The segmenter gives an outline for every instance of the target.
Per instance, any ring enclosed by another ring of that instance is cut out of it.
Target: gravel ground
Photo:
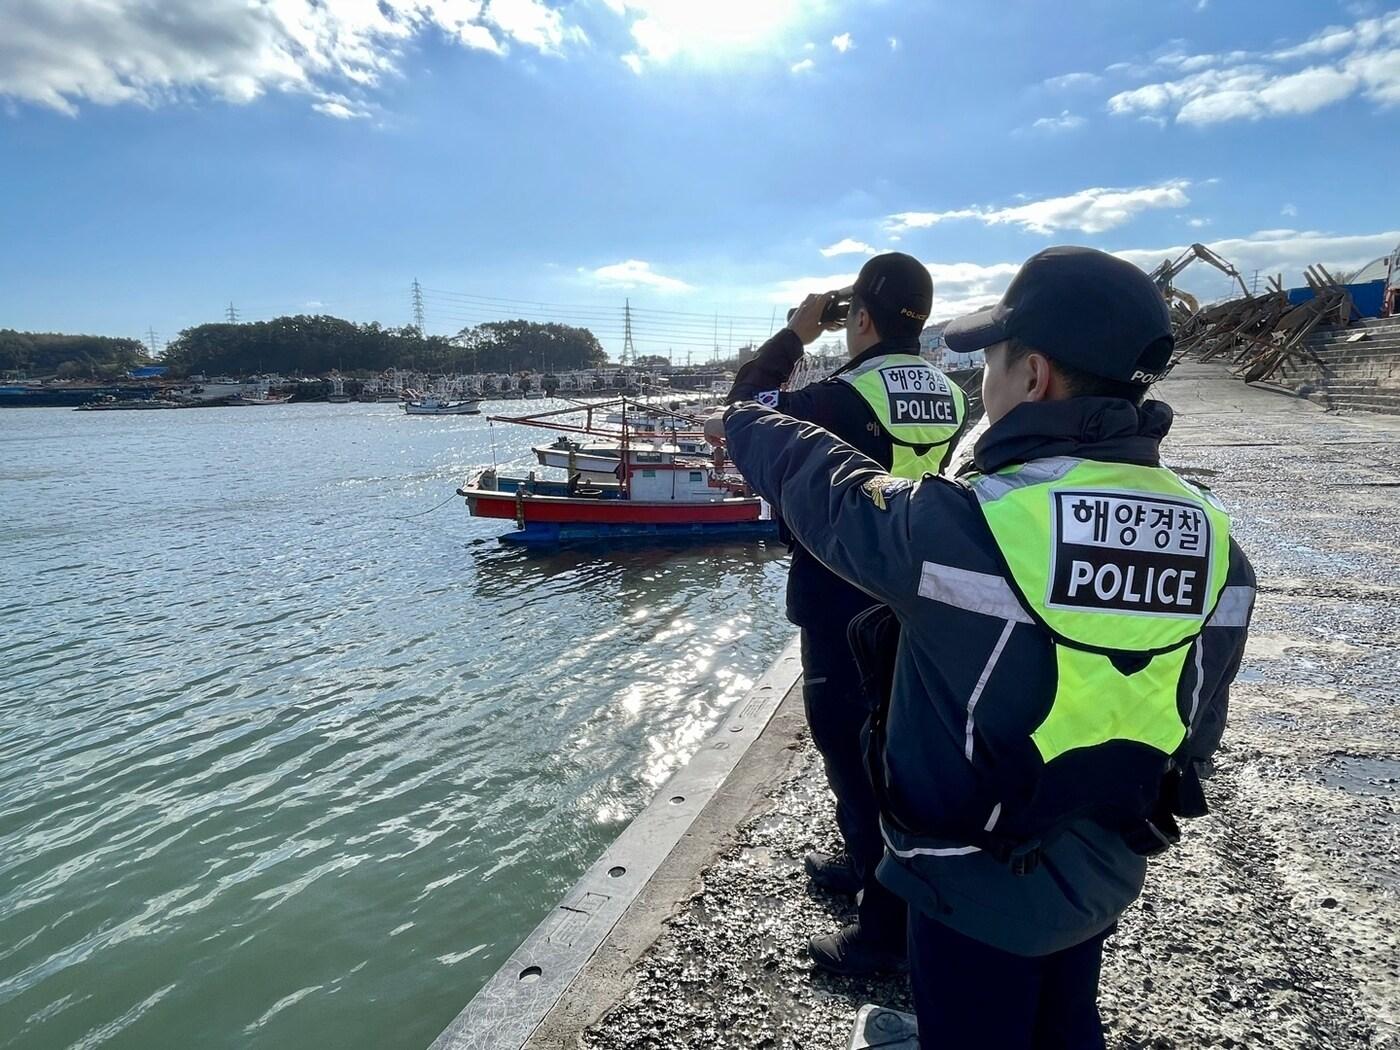
[[[1400,1048],[1400,724],[1400,419],[1322,414],[1311,405],[1241,386],[1198,366],[1181,370],[1158,390],[1180,413],[1165,451],[1168,463],[1214,486],[1236,518],[1236,533],[1255,564],[1262,588],[1246,661],[1232,695],[1232,720],[1210,785],[1212,814],[1187,826],[1184,844],[1153,864],[1145,892],[1107,946],[1101,1001],[1111,1047]],[[701,888],[668,922],[666,930],[635,967],[629,989],[582,1038],[588,1048],[842,1048],[858,1005],[868,1001],[909,1009],[908,987],[902,980],[850,981],[814,973],[805,955],[805,940],[852,918],[849,903],[809,888],[800,866],[806,850],[835,846],[836,828],[816,755],[804,739],[796,772],[773,787],[771,808],[737,829],[729,846],[704,870]]]

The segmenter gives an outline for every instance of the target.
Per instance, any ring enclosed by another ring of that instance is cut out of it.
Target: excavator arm
[[[1173,283],[1176,277],[1195,261],[1200,260],[1220,270],[1238,283],[1244,298],[1252,298],[1252,295],[1239,272],[1229,262],[1206,246],[1195,242],[1175,260],[1166,260],[1150,273],[1151,278],[1168,298],[1181,295],[1173,290]]]

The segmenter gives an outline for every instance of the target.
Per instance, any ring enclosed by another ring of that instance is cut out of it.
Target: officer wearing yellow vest
[[[932,1048],[1103,1048],[1096,993],[1103,942],[1143,887],[1146,858],[1177,840],[1176,818],[1206,811],[1201,782],[1224,728],[1229,685],[1238,669],[1253,608],[1255,578],[1217,498],[1162,465],[1158,445],[1171,427],[1172,410],[1144,393],[1168,368],[1174,342],[1166,306],[1152,282],[1136,266],[1092,249],[1061,246],[1028,259],[998,305],[950,323],[943,335],[952,350],[986,350],[983,398],[990,425],[975,447],[972,470],[957,480],[899,478],[833,435],[755,403],[732,406],[724,417],[730,456],[813,556],[892,610],[881,631],[876,613],[862,615],[856,634],[867,659],[872,638],[898,636],[882,671],[884,700],[872,722],[870,762],[886,847],[877,877],[909,904],[909,953],[921,1045]]]
[[[788,324],[738,371],[729,401],[754,400],[827,429],[898,477],[913,479],[942,470],[967,422],[966,394],[919,355],[919,337],[932,303],[932,283],[927,268],[909,255],[890,252],[867,261],[852,287],[844,328],[850,361],[825,380],[793,391],[784,389],[807,345],[833,325],[821,321],[835,295],[809,296]],[[800,627],[807,713],[814,742],[822,754],[846,850],[840,854],[809,853],[805,868],[815,883],[837,893],[858,894],[857,923],[811,940],[809,950],[817,964],[836,973],[857,975],[900,969],[905,966],[906,910],[903,901],[874,878],[883,851],[878,808],[863,758],[862,732],[869,713],[846,634],[849,622],[875,600],[828,570],[798,544],[793,545],[787,595],[787,616]]]

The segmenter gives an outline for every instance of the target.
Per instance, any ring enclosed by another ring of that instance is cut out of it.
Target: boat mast
[[[623,499],[630,499],[630,465],[627,412],[627,400],[625,395],[622,400],[622,416],[620,454],[620,479],[621,495]]]

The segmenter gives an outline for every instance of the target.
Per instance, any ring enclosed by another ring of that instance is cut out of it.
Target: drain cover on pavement
[[[858,1011],[848,1050],[919,1050],[916,1022],[914,1015],[868,1003]]]

